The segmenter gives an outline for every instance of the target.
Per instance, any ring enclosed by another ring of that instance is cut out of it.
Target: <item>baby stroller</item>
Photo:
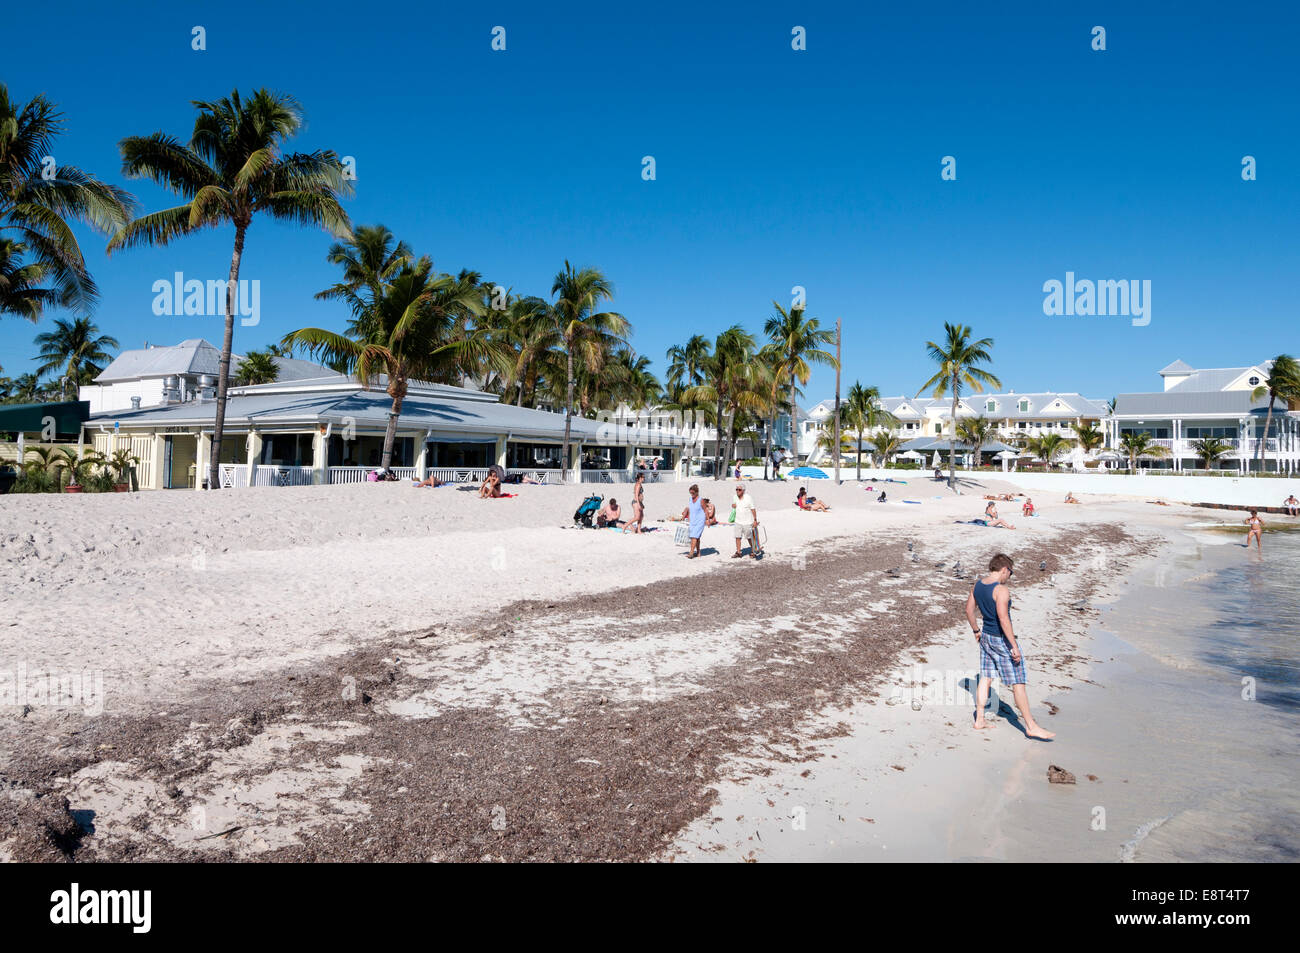
[[[594,519],[597,513],[601,509],[603,502],[603,497],[599,495],[593,495],[586,498],[575,512],[574,517],[575,523],[588,528],[592,528]]]

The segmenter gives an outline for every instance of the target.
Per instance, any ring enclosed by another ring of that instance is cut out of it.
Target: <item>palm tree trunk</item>
[[[390,393],[393,399],[387,424],[381,460],[381,468],[388,469],[391,463],[392,454],[400,413],[407,387],[404,380],[399,380],[393,384],[393,389]]]
[[[774,431],[776,420],[776,415],[774,410],[768,421],[769,425],[766,437],[764,455],[764,481],[766,482],[769,478],[769,464],[772,453],[772,448]]]
[[[569,472],[571,427],[573,395],[573,371],[572,342],[566,342],[567,373],[566,386],[566,412],[562,456],[562,482],[567,483]]]
[[[724,423],[723,412],[723,402],[721,398],[717,401],[717,415],[715,419],[715,480],[722,480],[721,471],[724,459],[723,432]]]
[[[864,432],[860,428],[857,432],[858,436],[857,444],[856,463],[856,477],[859,483],[861,482],[861,455]]]
[[[1267,440],[1270,432],[1274,396],[1271,391],[1268,396],[1269,402],[1267,413],[1264,438],[1260,445],[1259,451],[1260,463],[1260,472],[1263,473],[1265,469],[1265,455]]]
[[[209,472],[209,489],[217,489],[219,485],[219,470],[227,401],[233,341],[235,299],[247,225],[237,225],[226,296],[224,337],[219,364],[218,387]]]
[[[958,402],[957,388],[954,386],[953,392],[952,411],[952,432],[950,440],[949,480],[948,484],[950,489],[955,486],[955,453],[956,431],[956,417]]]

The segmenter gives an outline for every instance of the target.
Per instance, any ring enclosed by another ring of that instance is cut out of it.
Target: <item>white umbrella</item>
[[[932,459],[931,466],[935,467],[939,467],[941,464],[941,460],[940,455],[938,450],[935,450]]]

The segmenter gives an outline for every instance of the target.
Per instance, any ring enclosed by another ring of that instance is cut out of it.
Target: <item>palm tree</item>
[[[964,418],[957,423],[956,430],[957,435],[964,442],[972,445],[974,457],[974,465],[977,470],[980,465],[982,456],[982,446],[990,441],[995,434],[995,423],[982,415]]]
[[[858,445],[856,478],[861,481],[861,447],[865,432],[874,427],[892,427],[897,425],[897,419],[881,406],[879,389],[874,386],[863,386],[856,380],[848,391],[845,403],[842,408],[842,421],[850,431],[856,432]]]
[[[1136,462],[1139,457],[1162,457],[1170,455],[1170,449],[1153,443],[1153,439],[1148,433],[1140,431],[1123,431],[1120,436],[1120,447],[1128,456],[1130,463],[1130,471],[1136,469]]]
[[[1268,405],[1264,438],[1259,444],[1260,473],[1264,471],[1264,456],[1272,421],[1274,401],[1280,399],[1291,405],[1300,400],[1300,365],[1295,358],[1287,354],[1279,354],[1272,363],[1268,376],[1262,384],[1253,389],[1251,396],[1253,401],[1268,396]]]
[[[20,284],[7,290],[0,278],[0,314],[11,313],[37,321],[44,306],[58,304],[87,314],[98,296],[70,222],[79,221],[108,236],[118,231],[129,219],[135,203],[127,191],[106,184],[73,165],[57,165],[50,169],[45,163],[46,157],[57,153],[55,142],[65,125],[55,105],[39,94],[24,105],[12,100],[6,85],[0,82],[0,232],[13,232],[0,256],[10,262],[1,270],[11,276],[20,274]],[[29,255],[31,271],[21,271],[16,261]],[[34,287],[49,280],[51,288]]]
[[[367,330],[367,337],[358,340],[318,328],[299,329],[284,336],[282,345],[300,345],[310,353],[345,366],[366,388],[381,375],[386,375],[386,391],[392,400],[384,441],[381,467],[390,466],[399,415],[411,380],[443,380],[454,377],[465,359],[496,356],[494,347],[482,331],[460,337],[456,332],[457,317],[466,311],[477,313],[483,306],[478,287],[446,274],[434,274],[431,260],[427,256],[404,268],[383,285],[382,293],[356,321]]]
[[[669,348],[666,355],[669,361],[667,380],[667,389],[671,395],[679,395],[682,390],[700,384],[703,380],[701,369],[710,354],[711,344],[705,336],[697,334],[691,336],[685,345],[675,345]]]
[[[737,413],[741,411],[762,410],[765,405],[766,379],[759,364],[754,361],[754,337],[739,325],[733,325],[717,336],[713,352],[702,365],[703,382],[686,390],[682,395],[687,401],[712,404],[716,434],[714,479],[722,479],[722,469],[731,456],[731,438]]]
[[[60,392],[66,397],[66,385],[70,383],[74,386],[89,383],[103,371],[103,365],[112,359],[106,348],[119,348],[119,342],[111,336],[99,334],[99,329],[89,318],[79,317],[71,321],[56,319],[54,331],[37,334],[35,341],[39,348],[38,360],[44,361],[36,370],[37,377],[61,371]]]
[[[278,379],[279,369],[271,352],[254,350],[248,353],[240,363],[236,377],[236,384],[243,386],[272,383]]]
[[[983,369],[979,365],[991,362],[990,348],[994,345],[992,337],[971,341],[971,328],[958,324],[944,323],[946,340],[941,344],[928,341],[926,347],[931,358],[939,365],[939,369],[918,391],[917,395],[933,386],[933,396],[937,399],[951,393],[952,399],[951,414],[954,426],[950,441],[949,478],[950,489],[955,483],[955,455],[957,408],[963,385],[981,393],[984,386],[1001,387],[1001,381],[990,372]]]
[[[1077,443],[1085,451],[1090,452],[1097,449],[1105,443],[1105,434],[1093,424],[1084,424],[1074,423],[1070,425],[1075,435]]]
[[[574,365],[575,351],[587,372],[598,372],[605,362],[611,342],[622,343],[632,327],[626,318],[615,312],[601,312],[597,310],[601,302],[613,298],[613,286],[598,269],[590,268],[575,270],[566,259],[563,270],[556,275],[550,292],[557,297],[552,306],[552,313],[563,345],[566,361],[565,404],[565,425],[562,454],[562,480],[567,481],[570,463],[571,425],[573,414],[575,375]]]
[[[1209,470],[1212,464],[1232,450],[1232,445],[1218,438],[1211,437],[1196,440],[1191,443],[1191,447],[1198,457],[1204,461],[1205,469]]]
[[[320,227],[342,238],[350,234],[350,222],[338,199],[352,192],[334,151],[283,154],[284,143],[302,129],[301,106],[291,97],[259,88],[246,100],[236,91],[221,100],[192,102],[199,112],[188,146],[161,132],[121,140],[124,173],[132,178],[148,178],[186,199],[183,204],[140,217],[119,231],[110,243],[109,250],[139,246],[160,246],[203,229],[230,224],[235,230],[225,302],[225,318],[208,485],[216,489],[232,357],[235,299],[247,232],[255,215],[264,214],[281,221]]]
[[[1070,446],[1070,441],[1059,434],[1051,433],[1029,438],[1026,442],[1028,449],[1036,456],[1043,460],[1048,467],[1052,466],[1056,458]]]
[[[870,440],[881,460],[882,464],[887,466],[891,458],[897,454],[902,445],[898,437],[890,430],[882,428],[871,435]]]
[[[833,353],[823,348],[835,342],[835,334],[830,329],[821,329],[819,319],[806,317],[805,307],[793,307],[787,312],[779,303],[772,301],[776,313],[767,319],[763,329],[777,355],[773,369],[776,375],[789,389],[792,443],[796,422],[796,386],[808,384],[812,370],[811,363],[837,368],[838,363]]]

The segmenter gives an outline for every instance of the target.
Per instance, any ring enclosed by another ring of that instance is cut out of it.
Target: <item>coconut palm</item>
[[[1212,464],[1233,450],[1232,445],[1221,439],[1211,437],[1192,441],[1191,446],[1193,451],[1204,463],[1205,469],[1209,470]]]
[[[711,350],[711,343],[705,336],[697,334],[690,337],[685,345],[675,345],[669,348],[666,355],[669,362],[668,372],[666,382],[669,395],[679,395],[682,390],[702,383],[703,379],[701,369]]]
[[[563,442],[562,479],[567,481],[570,463],[571,425],[574,410],[575,356],[581,361],[585,370],[590,373],[600,372],[613,342],[623,342],[631,330],[631,324],[619,313],[598,311],[601,301],[612,300],[614,287],[599,270],[594,268],[574,269],[566,259],[563,269],[554,278],[551,292],[555,297],[551,309],[562,342],[565,356],[565,426]]]
[[[1252,401],[1268,396],[1268,403],[1264,439],[1260,441],[1258,450],[1260,473],[1264,470],[1264,456],[1272,421],[1274,401],[1279,399],[1291,406],[1300,400],[1300,364],[1289,354],[1279,354],[1272,362],[1268,375],[1264,382],[1252,391]]]
[[[245,355],[239,365],[235,383],[242,386],[272,383],[278,379],[280,369],[269,351],[254,350]]]
[[[477,286],[435,271],[427,256],[404,268],[384,284],[382,294],[357,322],[367,330],[368,337],[358,340],[318,328],[301,329],[285,335],[281,344],[302,346],[310,353],[341,364],[366,387],[384,374],[385,388],[392,401],[383,447],[381,466],[390,466],[398,419],[411,380],[445,380],[456,377],[464,361],[481,358],[498,359],[498,353],[484,332],[475,331],[463,337],[456,332],[458,316],[466,311],[477,313],[484,306]]]
[[[1094,425],[1090,423],[1086,424],[1072,423],[1071,428],[1075,435],[1076,442],[1085,451],[1090,452],[1101,447],[1105,441],[1105,434]]]
[[[861,480],[861,448],[865,432],[874,427],[892,427],[897,425],[897,419],[881,406],[879,389],[874,386],[863,386],[856,380],[848,392],[842,410],[842,422],[852,432],[857,433],[857,480]]]
[[[875,452],[880,458],[882,464],[887,466],[889,462],[901,449],[902,444],[898,437],[890,430],[881,428],[871,435],[870,440],[875,448]]]
[[[235,301],[246,237],[255,215],[292,223],[320,227],[341,238],[350,235],[350,222],[338,199],[352,193],[337,155],[332,150],[284,154],[284,144],[302,129],[301,107],[292,97],[260,88],[245,100],[237,91],[217,101],[193,101],[198,113],[188,145],[162,132],[125,138],[119,144],[126,176],[150,179],[185,199],[184,204],[139,217],[117,233],[108,249],[164,245],[205,228],[233,225],[234,238],[225,303],[225,327],[219,366],[218,386],[208,486],[220,486],[218,474],[232,356]]]
[[[120,347],[117,339],[107,335],[101,335],[97,326],[89,318],[79,317],[72,320],[58,319],[54,322],[54,330],[36,335],[35,342],[39,349],[37,360],[42,362],[36,371],[37,376],[57,373],[60,377],[60,391],[65,396],[68,383],[74,386],[89,383],[100,374],[111,356],[106,349]]]
[[[945,322],[945,340],[941,343],[927,342],[926,347],[931,358],[939,365],[939,370],[918,390],[917,397],[929,387],[936,399],[952,394],[951,416],[955,425],[950,440],[949,471],[949,487],[955,485],[955,456],[957,409],[962,390],[967,387],[976,392],[982,392],[985,385],[1000,388],[1001,382],[995,375],[979,366],[991,362],[990,348],[994,345],[992,337],[971,341],[971,328],[959,324],[955,325]]]
[[[712,404],[716,433],[714,479],[722,479],[722,467],[730,457],[731,445],[730,439],[739,411],[761,411],[765,405],[767,379],[754,358],[755,341],[752,335],[739,325],[734,325],[717,335],[713,351],[700,367],[704,382],[684,391],[683,396],[686,401]]]
[[[796,420],[796,385],[806,385],[811,377],[812,363],[837,368],[838,363],[833,353],[825,348],[835,342],[834,331],[821,328],[819,319],[807,317],[805,307],[793,307],[788,311],[773,300],[775,312],[765,323],[764,331],[777,355],[773,365],[774,372],[788,389],[788,404],[791,415],[791,432],[793,437]]]
[[[1050,433],[1039,436],[1031,437],[1026,441],[1026,445],[1030,452],[1044,461],[1049,467],[1053,465],[1055,459],[1069,448],[1071,441],[1057,433]]]
[[[0,236],[0,262],[8,261],[0,268],[0,315],[8,313],[36,321],[46,306],[60,305],[72,308],[84,315],[94,304],[98,293],[70,223],[76,220],[110,236],[129,220],[135,201],[126,191],[102,182],[74,165],[48,165],[46,157],[59,154],[55,144],[65,125],[55,105],[39,94],[24,105],[11,99],[7,86],[0,82]]]
[[[1150,434],[1140,431],[1123,431],[1120,436],[1120,447],[1128,457],[1130,464],[1130,471],[1136,469],[1136,460],[1141,457],[1151,457],[1156,458],[1168,456],[1171,452],[1168,448],[1155,444]]]
[[[62,447],[57,449],[53,456],[53,465],[55,472],[61,475],[67,473],[67,486],[82,486],[84,480],[88,479],[93,468],[108,463],[103,456],[93,451],[86,451],[83,455],[77,448]]]
[[[958,422],[956,428],[957,436],[964,442],[972,446],[974,458],[974,465],[977,470],[981,462],[983,445],[991,441],[997,432],[995,423],[982,415],[973,417],[962,418]]]

